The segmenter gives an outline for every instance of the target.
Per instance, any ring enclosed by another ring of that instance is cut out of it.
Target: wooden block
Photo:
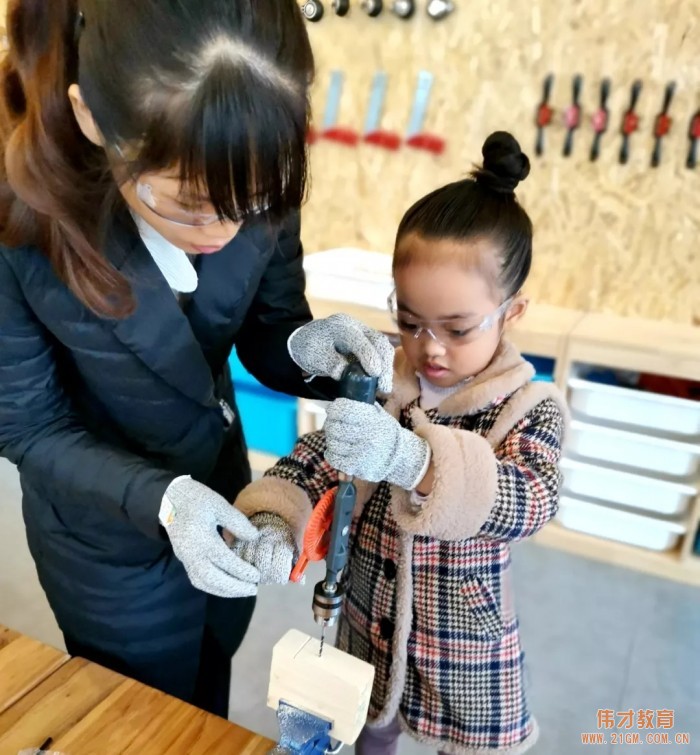
[[[374,667],[327,644],[319,658],[319,641],[297,630],[291,630],[274,646],[268,697],[268,706],[276,710],[281,701],[332,723],[331,737],[350,746],[357,740],[366,720],[374,677]]]

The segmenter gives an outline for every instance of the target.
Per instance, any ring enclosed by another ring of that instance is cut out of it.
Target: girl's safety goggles
[[[413,336],[417,340],[424,331],[437,342],[446,347],[463,345],[475,341],[496,324],[507,311],[513,301],[512,297],[507,299],[493,312],[483,317],[480,321],[475,318],[450,318],[434,320],[428,320],[422,319],[405,310],[399,309],[396,296],[396,290],[388,297],[388,305],[392,318],[400,333]]]

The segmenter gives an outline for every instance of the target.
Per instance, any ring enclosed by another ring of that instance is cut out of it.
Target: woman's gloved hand
[[[296,364],[309,375],[328,377],[339,380],[350,361],[348,357],[353,356],[370,376],[379,378],[378,391],[385,393],[391,393],[393,377],[394,349],[387,337],[383,334],[368,327],[346,314],[335,314],[327,318],[313,321],[295,331],[289,339],[288,348],[290,355]]]
[[[400,423],[378,405],[370,405],[340,397],[327,407],[327,417],[324,428],[326,439],[326,459],[333,468],[348,475],[372,482],[386,481],[411,491],[420,483],[427,471],[431,457],[431,451],[428,443],[413,432],[401,427]]]
[[[214,491],[189,477],[179,477],[170,484],[166,491],[164,503],[171,507],[164,525],[176,556],[183,564],[193,586],[207,593],[226,598],[248,597],[256,594],[261,575],[258,570],[231,551],[222,538],[218,528],[224,528],[240,541],[252,542],[259,538],[258,530],[245,516]]]
[[[232,550],[245,561],[251,564],[260,572],[260,584],[285,584],[289,581],[294,561],[299,556],[294,534],[285,520],[277,514],[262,512],[252,516],[250,520],[256,527],[261,535],[254,541],[233,541]]]

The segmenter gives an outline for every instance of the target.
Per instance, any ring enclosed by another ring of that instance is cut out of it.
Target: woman
[[[313,61],[302,18],[294,0],[120,0],[10,0],[8,11],[10,50],[2,70],[1,123],[6,166],[0,194],[0,452],[19,467],[28,540],[42,584],[71,651],[222,715],[227,715],[230,657],[243,639],[253,608],[259,572],[236,557],[222,542],[222,529],[243,540],[255,540],[258,531],[228,504],[251,477],[226,360],[234,344],[246,368],[269,387],[300,395],[332,395],[332,381],[305,383],[304,374],[339,377],[345,354],[353,353],[370,372],[387,374],[392,351],[380,338],[343,316],[312,323],[305,296],[298,218],[306,180],[305,136]]]

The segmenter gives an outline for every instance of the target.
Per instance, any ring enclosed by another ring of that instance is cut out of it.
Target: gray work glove
[[[371,405],[340,397],[327,407],[327,417],[324,429],[326,440],[325,458],[334,469],[370,482],[386,481],[408,490],[413,490],[426,474],[431,456],[430,446],[426,441],[411,431],[401,427],[400,423],[377,404]]]
[[[290,338],[288,344],[289,355],[302,370],[310,375],[328,377],[339,380],[350,361],[348,357],[353,356],[370,376],[379,378],[378,391],[385,393],[391,393],[393,377],[394,349],[387,337],[383,334],[368,327],[346,314],[335,314],[327,318],[311,322],[295,331]]]
[[[260,536],[256,541],[235,541],[232,546],[233,551],[242,559],[251,564],[260,572],[260,584],[285,584],[289,581],[293,563],[298,554],[294,533],[284,519],[278,515],[266,511],[252,516],[250,521],[258,529]]]
[[[240,558],[227,546],[217,528],[223,527],[238,540],[253,541],[259,537],[258,531],[245,516],[214,491],[189,477],[180,477],[173,481],[166,490],[165,503],[171,504],[172,510],[164,526],[176,556],[183,564],[193,586],[207,593],[226,598],[255,596],[261,573],[254,567]]]

